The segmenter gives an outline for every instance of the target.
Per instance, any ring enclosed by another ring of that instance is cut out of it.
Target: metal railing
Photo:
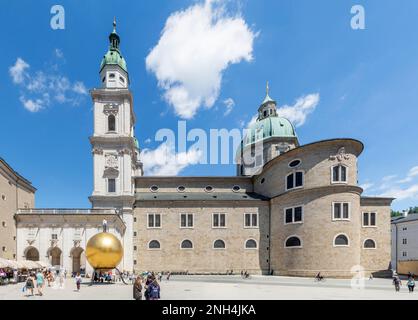
[[[51,214],[49,215],[58,214],[111,214],[119,214],[118,210],[114,209],[18,209],[16,214]]]

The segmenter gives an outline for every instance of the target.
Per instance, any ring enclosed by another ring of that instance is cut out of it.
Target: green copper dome
[[[112,51],[110,48],[109,50],[105,55],[102,60],[101,64],[100,71],[104,68],[105,65],[117,65],[121,67],[125,72],[128,72],[127,67],[126,61],[125,60],[122,56],[118,50]]]
[[[292,138],[297,138],[296,132],[292,124],[287,118],[277,117],[268,117],[261,120],[258,120],[249,127],[247,136],[244,139],[243,144],[244,146],[252,144],[261,140],[265,140],[273,137]]]
[[[119,46],[120,42],[120,38],[116,31],[116,20],[114,20],[113,25],[114,28],[112,33],[109,36],[110,45],[109,49],[105,55],[104,56],[101,63],[100,71],[107,65],[117,65],[121,68],[126,72],[128,73],[127,65],[125,60],[120,51]]]

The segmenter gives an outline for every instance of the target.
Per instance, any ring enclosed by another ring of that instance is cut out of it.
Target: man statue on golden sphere
[[[112,234],[107,232],[107,226],[104,222],[104,232],[97,234],[88,240],[86,251],[86,257],[90,265],[96,270],[108,270],[116,268],[122,259],[123,255],[123,249],[122,245],[120,241],[116,236]]]

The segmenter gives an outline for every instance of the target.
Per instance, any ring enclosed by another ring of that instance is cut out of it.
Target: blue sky
[[[395,1],[264,0],[220,1],[211,4],[209,26],[188,28],[182,33],[179,25],[193,23],[204,10],[204,1],[179,0],[129,1],[59,1],[65,9],[65,30],[52,30],[50,25],[52,1],[3,0],[0,15],[3,28],[0,73],[0,100],[2,104],[2,124],[0,128],[0,155],[38,188],[36,197],[37,207],[89,207],[88,197],[92,190],[92,158],[88,138],[92,133],[92,102],[86,90],[100,86],[98,73],[101,59],[107,49],[113,18],[117,16],[122,52],[128,63],[137,119],[136,134],[142,147],[152,153],[161,143],[153,141],[156,131],[161,128],[176,129],[178,120],[186,118],[188,129],[240,128],[249,124],[265,94],[265,82],[269,81],[271,94],[298,124],[297,131],[301,144],[329,138],[350,137],[364,141],[365,149],[359,160],[359,181],[368,195],[393,195],[399,198],[393,205],[394,210],[418,205],[418,157],[416,121],[418,114],[418,43],[416,39],[418,2],[413,0]],[[190,165],[176,168],[179,175],[235,175],[235,165]],[[365,7],[366,30],[352,30],[350,9],[356,3]],[[184,53],[188,65],[167,70],[167,66],[176,52]],[[30,83],[14,77],[10,67],[23,66]],[[179,101],[170,89],[178,89],[179,83],[181,90],[189,93],[189,99]],[[200,45],[198,59],[185,53],[189,48],[192,52]],[[35,88],[43,80],[51,85],[47,88]],[[163,30],[169,16],[174,24]],[[157,47],[161,40],[166,46]],[[307,108],[298,113],[301,105]]]

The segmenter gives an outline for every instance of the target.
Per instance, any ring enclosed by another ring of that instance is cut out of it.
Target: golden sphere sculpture
[[[90,265],[95,269],[99,269],[108,270],[116,268],[122,259],[123,255],[123,248],[121,243],[117,237],[110,233],[103,232],[91,237],[88,241],[86,251],[86,257]]]

